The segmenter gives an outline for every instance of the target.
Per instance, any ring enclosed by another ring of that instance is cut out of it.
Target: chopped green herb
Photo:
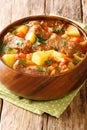
[[[0,46],[0,53],[3,53],[6,49],[6,45],[3,43],[1,43]]]
[[[66,28],[62,28],[62,32],[65,32],[66,30]]]
[[[46,60],[45,63],[46,65],[50,66],[52,64],[52,60]]]
[[[57,33],[65,32],[66,29],[64,28],[60,28],[54,29],[56,28],[52,28],[52,32]]]
[[[32,48],[39,46],[41,43],[39,42],[34,42],[36,43],[32,45]]]
[[[58,46],[58,45],[54,45],[54,48],[57,52],[59,47]]]
[[[37,47],[38,46],[42,43],[43,44],[47,44],[48,42],[48,40],[44,40],[42,37],[42,35],[38,34],[37,37],[35,44],[34,43],[32,47]]]
[[[26,60],[22,58],[19,59],[19,60],[22,65],[25,66],[26,66]]]
[[[37,70],[41,72],[46,72],[48,70],[44,67],[41,67],[37,66]]]
[[[10,47],[7,48],[8,51],[12,51],[14,49]]]
[[[62,41],[61,44],[64,45],[68,44],[68,42],[64,41]]]
[[[15,30],[12,31],[12,34],[16,34],[17,32],[16,28]]]
[[[52,32],[56,33],[60,33],[61,32],[61,28],[55,29],[56,28],[52,28]]]
[[[23,44],[21,40],[16,40],[15,43],[20,46],[22,46],[22,44]]]
[[[38,34],[37,37],[37,41],[39,42],[43,41],[42,35]]]
[[[48,44],[48,40],[45,40],[41,42],[44,44]]]
[[[41,37],[43,36],[39,34],[38,33],[36,42],[40,42],[44,44],[47,44],[48,42],[48,40],[45,40]]]
[[[79,63],[81,61],[79,60],[74,60],[74,63],[75,65]]]
[[[58,70],[60,70],[60,67],[58,66],[54,67]]]

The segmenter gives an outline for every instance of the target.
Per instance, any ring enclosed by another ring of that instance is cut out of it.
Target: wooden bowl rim
[[[12,28],[14,27],[12,26],[23,24],[21,23],[25,23],[29,21],[36,20],[58,20],[63,21],[67,23],[69,23],[79,29],[80,31],[83,35],[85,39],[87,39],[87,35],[85,31],[84,31],[82,27],[80,27],[77,23],[70,19],[66,17],[55,15],[32,15],[34,16],[30,16],[19,19],[6,26],[0,33],[0,36],[1,42],[4,36],[8,31],[9,30]],[[7,67],[7,69],[9,69],[18,74],[20,74],[25,75],[31,77],[29,76],[34,77],[50,77],[48,78],[53,77],[53,78],[56,77],[62,76],[66,74],[66,75],[71,72],[75,71],[86,59],[87,57],[87,53],[86,53],[83,60],[78,63],[74,68],[69,70],[65,72],[60,73],[52,76],[48,75],[38,75],[30,74],[22,72],[20,72],[16,70],[13,69],[5,64],[1,59],[0,57],[0,60],[5,67]]]

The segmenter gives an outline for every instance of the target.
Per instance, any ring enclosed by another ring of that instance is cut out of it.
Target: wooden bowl
[[[86,54],[84,60],[77,65],[71,70],[68,71],[61,74],[60,74],[53,76],[38,76],[22,73],[19,72],[14,70],[7,66],[0,60],[0,81],[10,90],[16,94],[20,96],[22,96],[30,99],[37,100],[47,100],[56,99],[65,95],[71,91],[72,90],[76,88],[80,85],[81,85],[84,80],[86,79],[87,75],[87,56]],[[31,16],[19,20],[9,25],[1,32],[0,36],[0,40],[1,42],[3,38],[6,33],[12,28],[16,25],[19,25],[25,22],[27,22],[33,20],[50,20],[48,19],[55,20],[61,20],[69,23],[77,27],[84,36],[86,40],[86,34],[82,28],[80,27],[75,23],[65,18],[56,16]]]

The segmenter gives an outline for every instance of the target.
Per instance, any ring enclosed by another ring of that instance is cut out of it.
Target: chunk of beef
[[[23,66],[19,60],[15,60],[17,61],[13,64],[13,69],[16,70],[23,72],[25,71],[25,67]]]
[[[36,66],[28,66],[27,68],[26,66],[25,73],[27,73],[33,75],[41,75],[44,76],[49,74],[46,72],[41,72],[37,70]]]
[[[26,74],[37,75],[48,75],[47,72],[40,72],[35,68],[37,67],[33,65],[26,67],[25,68],[19,60],[18,60],[14,63],[13,68],[15,70],[19,70],[17,71],[28,73]]]
[[[49,38],[50,34],[50,32],[47,32],[43,29],[42,28],[40,25],[35,23],[35,25],[33,22],[33,26],[30,26],[29,31],[30,32],[34,32],[37,36],[39,34],[43,36],[41,37],[45,40]]]
[[[54,48],[55,46],[59,46],[61,39],[61,37],[54,33],[50,36],[50,37],[48,41],[47,47],[50,49]]]
[[[56,45],[58,47],[58,51],[59,51],[66,54],[67,56],[72,57],[75,52],[80,51],[81,51],[81,45],[80,44],[76,44],[73,42],[65,41],[68,43],[64,45],[64,44],[61,43],[66,40],[62,38],[58,35],[54,33],[50,36],[47,47],[49,48],[47,49],[54,49]]]
[[[81,45],[80,44],[76,44],[72,42],[68,42],[66,45],[62,45],[60,42],[59,47],[60,51],[66,54],[67,56],[72,57],[74,53],[81,51]]]
[[[6,34],[4,38],[4,43],[5,43],[7,47],[16,48],[20,49],[24,52],[29,52],[30,47],[32,46],[31,42],[19,37],[14,35],[9,32],[9,33]]]
[[[30,27],[32,27],[34,25],[40,25],[40,22],[38,21],[30,21],[28,25]]]

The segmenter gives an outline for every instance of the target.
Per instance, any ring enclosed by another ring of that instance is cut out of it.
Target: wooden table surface
[[[86,83],[84,86],[75,98],[71,104],[68,108],[62,115],[59,119],[53,117],[46,114],[42,115],[44,116],[39,116],[37,115],[20,108],[17,107],[6,101],[2,100],[0,100],[0,105],[1,119],[0,124],[1,130],[87,130],[87,85]],[[35,15],[42,14],[48,15],[53,14],[58,15],[65,16],[69,18],[73,19],[77,21],[86,23],[87,21],[87,0],[0,0],[0,30],[1,30],[7,25],[13,21],[17,20],[17,19],[31,15]]]

